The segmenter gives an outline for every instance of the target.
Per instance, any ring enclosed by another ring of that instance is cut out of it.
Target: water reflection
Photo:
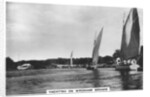
[[[93,70],[93,82],[94,80],[93,85],[95,87],[100,87],[100,83],[99,80],[100,82],[100,77],[98,69],[94,69],[96,70]]]
[[[110,87],[111,90],[127,90],[142,89],[143,83],[142,76],[143,76],[141,72],[137,72],[131,73],[131,71],[118,71],[111,69],[96,69],[98,70],[93,70],[92,73],[91,77],[92,79],[91,78],[92,82],[91,83],[93,87]]]
[[[129,75],[129,71],[120,71],[119,70],[120,74],[121,79],[120,77],[122,84],[122,89],[125,90],[129,89],[129,82],[130,76]]]
[[[94,71],[82,69],[62,70],[63,69],[54,70],[50,70],[49,69],[50,73],[49,72],[45,74],[45,71],[43,74],[31,76],[16,77],[10,78],[8,76],[7,81],[7,94],[26,94],[41,93],[45,93],[45,90],[50,89],[64,89],[81,88],[85,88],[104,87],[110,87],[110,91],[127,90],[133,90],[142,89],[143,87],[143,72],[134,72],[134,73],[130,71],[116,71],[115,68],[99,68],[96,70],[92,70]]]
[[[138,89],[142,89],[142,76],[139,76],[139,74],[129,74],[132,72],[128,71],[120,71],[120,79],[122,83],[121,82],[122,86],[122,90],[127,90]]]

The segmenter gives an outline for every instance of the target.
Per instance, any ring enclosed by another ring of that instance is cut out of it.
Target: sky
[[[112,55],[116,49],[120,49],[123,23],[123,20],[125,20],[129,12],[130,8],[119,8],[111,7],[89,6],[65,5],[43,4],[25,3],[21,3],[7,2],[6,19],[6,55],[16,61],[21,60],[39,59],[58,58],[69,58],[72,51],[73,51],[73,57],[77,58],[82,57],[91,57],[92,55],[93,46],[94,42],[94,38],[97,36],[103,26],[103,32],[102,39],[99,51],[100,56]],[[143,13],[142,9],[138,9],[139,15],[141,34],[141,44],[143,44]]]

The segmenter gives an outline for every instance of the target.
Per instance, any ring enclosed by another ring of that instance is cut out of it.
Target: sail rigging
[[[139,20],[138,13],[136,8],[132,8],[130,11],[128,16],[124,24],[123,29],[122,39],[121,50],[121,56],[123,60],[126,60],[130,58],[133,58],[139,55],[140,38],[140,31]]]
[[[103,31],[103,28],[102,28],[98,36],[94,41],[94,46],[92,56],[92,65],[97,65],[98,61],[99,53],[99,49],[101,42],[102,35]]]
[[[73,50],[70,55],[70,66],[73,67]]]

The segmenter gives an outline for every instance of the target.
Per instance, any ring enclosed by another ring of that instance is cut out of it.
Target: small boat
[[[18,71],[19,70],[26,70],[31,68],[31,64],[27,63],[19,66],[17,66]]]
[[[104,28],[102,28],[99,34],[95,40],[94,41],[94,46],[92,54],[92,64],[87,66],[87,68],[86,66],[87,70],[93,70],[97,69],[98,65],[97,67],[99,55],[99,49],[102,37],[103,29]]]
[[[121,63],[116,65],[116,70],[139,70],[137,69],[141,67],[137,64],[138,55],[139,56],[140,40],[140,31],[139,20],[138,13],[136,8],[132,8],[130,11],[128,16],[124,24],[123,29],[122,39],[121,50]]]
[[[141,69],[139,65],[137,63],[135,59],[131,60],[131,63],[125,62],[121,63],[116,66],[116,70],[122,70],[127,71],[132,70],[133,71],[137,71]]]

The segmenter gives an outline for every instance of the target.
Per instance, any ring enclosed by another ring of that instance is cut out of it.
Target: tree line
[[[40,60],[23,60],[15,62],[9,57],[7,57],[6,60],[6,70],[15,70],[18,68],[16,67],[27,63],[30,64],[31,64],[32,68],[35,69],[53,68],[55,68],[57,64],[66,65],[70,65],[70,59],[68,58],[58,58],[54,59]],[[120,50],[117,49],[113,54],[112,56],[103,56],[105,57],[99,56],[98,60],[98,64],[105,63],[109,65],[111,65],[115,62],[116,58],[121,57]],[[86,58],[73,58],[73,64],[77,65],[75,66],[86,67],[87,63],[88,65],[92,64],[92,58],[88,57],[84,57]],[[138,63],[142,68],[143,66],[143,46],[141,46],[140,55],[138,57]]]
[[[9,70],[15,70],[18,68],[16,67],[24,64],[31,64],[34,69],[38,69],[51,68],[55,68],[57,64],[66,65],[70,65],[70,59],[68,58],[58,58],[54,59],[40,60],[23,60],[15,62],[9,57],[7,57],[6,60],[6,69]],[[84,67],[88,64],[88,65],[92,63],[92,58],[84,57],[86,58],[73,58],[73,64],[77,66]],[[98,64],[103,63],[112,64],[113,62],[113,57],[109,56],[102,57],[100,56],[98,60]]]

